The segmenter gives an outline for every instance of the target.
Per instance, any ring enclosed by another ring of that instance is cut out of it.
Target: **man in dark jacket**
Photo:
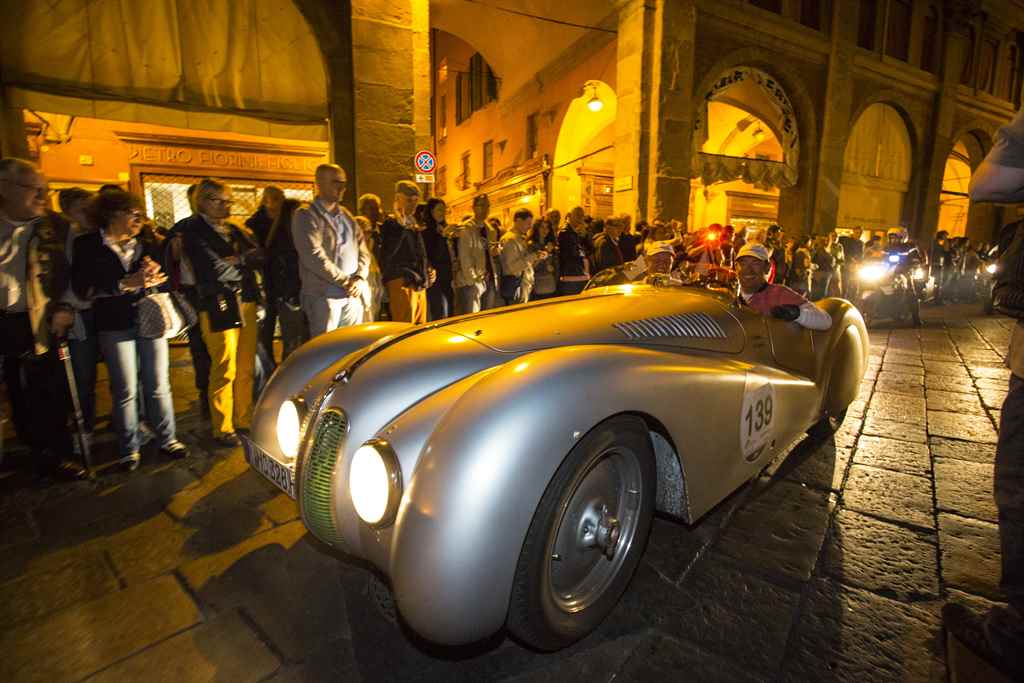
[[[576,207],[568,213],[566,224],[557,236],[559,251],[559,295],[575,295],[581,292],[590,278],[590,271],[585,242],[586,238],[585,234],[584,210],[580,207]]]
[[[434,282],[435,272],[429,265],[422,233],[424,226],[415,222],[414,213],[421,194],[418,187],[413,181],[404,180],[397,183],[395,189],[395,213],[387,218],[381,227],[381,264],[382,278],[389,296],[391,319],[396,322],[426,323],[428,314],[426,290]]]
[[[625,261],[620,242],[623,227],[618,217],[609,217],[605,222],[604,231],[596,236],[594,244],[594,274],[603,270],[623,265]]]
[[[271,185],[264,188],[262,193],[260,206],[255,213],[246,220],[245,225],[254,236],[257,244],[265,249],[269,248],[268,242],[274,222],[278,219],[285,196],[283,192],[279,187]],[[260,343],[269,354],[273,357],[273,346],[274,334],[277,323],[277,313],[274,306],[269,305],[265,306],[265,316],[261,324],[259,339]],[[263,275],[264,284],[267,280],[268,273],[264,270]]]

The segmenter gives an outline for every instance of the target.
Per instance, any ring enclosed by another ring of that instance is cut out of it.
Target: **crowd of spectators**
[[[735,271],[737,256],[745,244],[761,244],[768,259],[764,278],[812,300],[853,294],[856,265],[881,249],[877,236],[847,231],[812,236],[787,236],[780,226],[735,228],[716,224],[690,231],[679,221],[634,222],[628,214],[592,218],[580,207],[536,216],[525,207],[510,214],[507,225],[493,215],[487,194],[474,197],[471,214],[454,219],[442,198],[423,200],[419,186],[408,180],[396,184],[389,211],[380,196],[359,196],[355,215],[343,205],[348,180],[342,167],[324,164],[316,169],[314,200],[302,203],[275,186],[265,187],[258,210],[245,220],[236,220],[231,186],[209,177],[188,189],[192,215],[171,226],[156,226],[146,218],[141,198],[113,185],[94,193],[74,187],[59,191],[59,212],[50,208],[45,178],[31,163],[7,158],[0,169],[0,242],[6,249],[0,268],[0,307],[4,368],[17,434],[35,453],[34,463],[51,474],[69,468],[64,456],[73,445],[65,428],[69,406],[36,410],[29,407],[61,386],[61,369],[52,352],[57,341],[67,339],[86,439],[95,427],[96,363],[107,362],[120,457],[131,468],[138,464],[143,444],[151,440],[173,457],[187,453],[176,434],[169,376],[168,341],[140,335],[135,303],[153,291],[177,292],[198,314],[187,334],[201,413],[218,445],[231,448],[251,425],[254,400],[275,365],[309,339],[345,326],[384,319],[415,324],[578,292],[599,272],[627,271],[631,280],[643,275],[711,277]],[[974,296],[973,280],[987,257],[986,249],[940,233],[929,254],[939,301]]]

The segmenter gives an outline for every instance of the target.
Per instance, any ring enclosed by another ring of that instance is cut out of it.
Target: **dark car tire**
[[[552,478],[536,510],[520,554],[514,579],[507,622],[510,635],[536,650],[551,651],[562,648],[586,636],[600,624],[613,609],[630,582],[645,548],[653,516],[656,493],[656,463],[646,424],[637,416],[616,416],[598,425],[575,445]],[[600,547],[578,550],[579,545],[565,545],[566,538],[578,544],[583,537],[571,530],[584,528],[589,509],[580,506],[583,501],[594,500],[597,491],[611,491],[613,495],[597,497],[618,500],[613,514],[621,524],[619,536],[606,546],[616,548],[611,560]],[[586,573],[578,583],[569,583],[580,590],[578,601],[572,599],[573,592],[558,584],[564,577],[581,571]],[[639,504],[628,502],[639,495]],[[555,552],[572,547],[574,552]]]
[[[832,437],[840,428],[846,416],[848,409],[844,408],[841,412],[835,415],[825,415],[806,432],[813,439],[817,441],[824,441]]]

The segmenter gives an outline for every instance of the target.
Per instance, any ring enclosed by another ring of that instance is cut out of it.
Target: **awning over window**
[[[319,47],[307,23],[290,0],[144,0],[52,0],[48,2],[4,3],[9,15],[0,28],[0,60],[3,81],[11,104],[48,111],[161,124],[180,125],[183,118],[188,127],[317,140],[326,139],[326,79]]]

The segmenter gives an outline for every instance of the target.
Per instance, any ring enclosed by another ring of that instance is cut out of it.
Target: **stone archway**
[[[779,188],[777,214],[779,223],[795,235],[811,229],[811,220],[813,200],[813,186],[816,174],[815,165],[818,153],[818,123],[816,106],[799,73],[779,62],[777,56],[761,48],[749,47],[730,52],[706,71],[696,90],[697,96],[693,106],[694,120],[707,101],[706,96],[725,75],[738,68],[750,68],[758,70],[769,77],[774,85],[784,93],[790,104],[792,118],[799,134],[799,152],[790,156],[795,159],[796,177],[793,185]]]
[[[580,96],[571,101],[560,125],[551,171],[551,208],[558,209],[564,213],[576,206],[582,206],[587,213],[595,217],[604,217],[612,213],[612,193],[614,169],[615,124],[617,113],[617,96],[613,89],[604,82],[594,80],[587,83]],[[602,103],[600,109],[593,111],[588,104],[595,98]]]
[[[714,223],[727,224],[759,231],[778,221],[780,192],[796,185],[800,176],[801,128],[786,90],[775,77],[758,67],[739,65],[727,69],[707,85],[697,106],[690,152],[691,166],[691,190],[689,222],[692,227],[702,227]]]
[[[944,231],[951,237],[966,237],[974,243],[991,241],[1000,216],[1000,208],[988,203],[977,204],[969,200],[968,189],[971,175],[981,162],[991,146],[994,134],[982,127],[964,127],[956,137],[945,159],[942,180],[938,198],[938,213],[936,232]]]
[[[842,178],[836,227],[882,230],[905,222],[909,207],[908,199],[914,174],[914,137],[904,112],[888,102],[876,101],[866,104],[858,112],[845,146]]]

